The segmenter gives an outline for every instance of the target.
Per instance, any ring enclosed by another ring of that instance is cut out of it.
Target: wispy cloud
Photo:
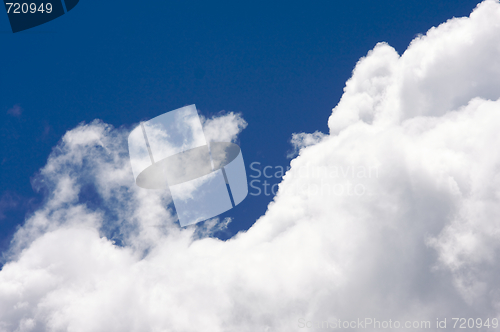
[[[5,216],[6,217],[4,213],[8,210],[10,210],[17,207],[18,203],[19,203],[19,199],[16,194],[14,194],[10,192],[4,192],[1,197],[0,200],[0,220],[5,219]]]
[[[22,115],[23,111],[24,110],[20,107],[21,106],[17,104],[15,105],[7,111],[7,115],[8,114],[15,117],[20,117]]]

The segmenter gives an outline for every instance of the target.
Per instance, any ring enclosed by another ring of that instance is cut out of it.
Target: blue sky
[[[33,192],[30,179],[44,165],[51,150],[65,132],[80,123],[100,119],[117,127],[127,126],[188,104],[196,104],[201,114],[208,116],[224,111],[240,112],[249,125],[241,134],[240,141],[248,171],[249,164],[255,161],[265,165],[288,167],[287,153],[291,150],[289,141],[293,132],[328,132],[327,119],[342,94],[342,90],[358,59],[378,42],[386,41],[401,54],[415,36],[452,17],[468,15],[478,1],[359,1],[353,2],[321,1],[310,3],[289,1],[272,3],[258,2],[123,2],[119,4],[88,1],[81,1],[76,9],[50,23],[12,35],[6,14],[0,15],[0,26],[4,65],[0,70],[1,195],[7,195],[4,201],[8,202],[0,222],[0,247],[5,249],[16,227],[43,199],[43,194]],[[224,215],[236,218],[230,226],[230,234],[249,228],[264,211],[273,196],[248,196],[241,205]],[[16,107],[22,110],[17,116],[7,111]],[[279,182],[270,178],[272,184]],[[229,235],[219,234],[223,239]]]
[[[457,317],[477,318],[494,326],[500,318],[500,259],[500,152],[500,1],[393,1],[244,3],[160,2],[112,4],[82,1],[72,11],[53,21],[22,33],[11,34],[6,15],[0,15],[0,36],[4,45],[0,70],[0,183],[0,332],[80,331],[84,332],[163,331],[284,331],[323,330],[319,322],[352,322],[369,317],[382,321],[432,323],[430,330],[441,331],[434,322]],[[257,174],[256,163],[277,173],[291,165],[284,179],[258,177],[280,186],[277,195],[253,195],[255,187],[242,203],[213,220],[180,228],[168,191],[142,189],[134,184],[127,143],[128,134],[138,123],[192,103],[197,105],[206,139],[225,142],[238,139],[250,182]]]

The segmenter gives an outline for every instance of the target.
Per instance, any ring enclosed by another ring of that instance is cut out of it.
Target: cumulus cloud
[[[447,319],[449,328],[453,317],[492,319],[499,317],[500,293],[498,256],[500,235],[500,154],[496,152],[500,139],[500,3],[486,0],[468,18],[454,18],[414,40],[402,56],[387,44],[379,44],[358,62],[340,100],[329,120],[330,135],[304,134],[295,136],[300,151],[283,180],[278,193],[266,212],[250,229],[225,242],[209,237],[208,229],[178,228],[168,192],[143,190],[134,186],[126,149],[126,129],[115,129],[101,122],[79,126],[66,134],[34,181],[35,188],[46,191],[46,203],[18,230],[10,250],[10,260],[0,272],[0,331],[300,331],[300,322],[334,322],[369,317],[382,321],[430,321],[432,330],[436,330],[436,318]],[[228,115],[205,122],[205,127],[224,128],[228,135],[219,138],[213,129],[214,140],[232,140],[245,123]],[[320,325],[307,330],[322,330]]]

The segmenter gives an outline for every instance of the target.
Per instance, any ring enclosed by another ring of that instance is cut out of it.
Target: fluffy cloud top
[[[500,139],[500,3],[486,0],[467,18],[455,18],[415,39],[401,57],[388,44],[380,43],[358,62],[341,100],[329,120],[330,135],[304,134],[294,136],[300,155],[295,158],[267,212],[247,231],[225,242],[198,234],[195,227],[180,229],[176,224],[168,193],[135,188],[126,151],[126,131],[96,122],[69,130],[36,178],[35,187],[46,191],[46,204],[29,218],[16,235],[10,251],[10,260],[0,272],[0,331],[300,331],[300,323],[371,318],[389,321],[430,321],[434,331],[436,318],[465,317],[498,319],[500,308],[499,260],[500,220],[500,153],[496,152]],[[213,129],[215,140],[232,140],[245,125],[238,115],[231,114],[205,122],[206,127],[225,128],[224,135]],[[322,330],[320,325],[307,330]]]

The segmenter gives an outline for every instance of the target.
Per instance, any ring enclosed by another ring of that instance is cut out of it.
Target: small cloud
[[[47,122],[44,122],[43,126],[43,130],[40,137],[41,140],[44,141],[48,138],[49,138],[50,134],[51,134],[52,128]]]
[[[13,209],[17,207],[19,198],[15,195],[9,192],[5,192],[0,199],[0,220],[5,219],[6,217],[4,213],[8,210],[9,210]]]
[[[223,114],[222,111],[219,115],[208,118],[201,116],[204,134],[208,142],[235,142],[237,138],[241,131],[247,127],[247,122],[245,121],[240,113],[235,113],[231,112]]]
[[[7,114],[11,115],[15,117],[20,117],[22,115],[23,109],[18,105],[20,104],[17,104],[15,105],[7,111]]]
[[[321,132],[317,131],[311,134],[309,133],[293,133],[292,138],[290,142],[293,147],[293,151],[287,153],[287,158],[294,158],[299,154],[300,150],[306,147],[319,143],[324,137],[328,136]]]
[[[193,235],[193,239],[200,239],[208,237],[212,237],[215,233],[220,232],[227,234],[229,234],[228,229],[229,224],[233,221],[233,218],[229,217],[224,218],[222,221],[217,217],[207,220],[199,225],[197,225],[195,233]]]

